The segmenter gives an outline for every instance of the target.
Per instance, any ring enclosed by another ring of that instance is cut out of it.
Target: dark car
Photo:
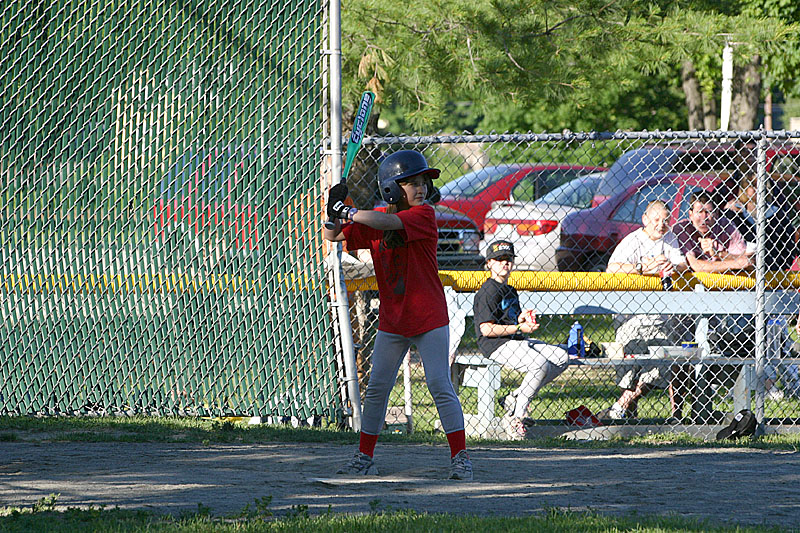
[[[613,164],[599,185],[591,206],[597,206],[607,199],[624,191],[634,183],[655,177],[678,174],[713,173],[721,175],[727,174],[730,180],[729,187],[733,188],[741,172],[753,172],[756,168],[755,153],[755,145],[743,143],[711,143],[699,142],[646,146],[624,152]],[[795,175],[800,165],[800,148],[791,143],[777,143],[767,148],[766,153],[767,172],[777,179],[781,176]]]
[[[479,229],[483,227],[485,216],[491,207],[492,202],[508,200],[512,197],[520,201],[533,201],[562,185],[578,177],[605,169],[601,167],[549,163],[547,164],[509,164],[486,167],[463,175],[443,185],[440,189],[441,196],[440,205],[452,208],[470,217]]]
[[[613,250],[625,236],[642,226],[641,217],[649,202],[659,199],[665,201],[670,210],[670,227],[679,220],[688,217],[688,198],[693,192],[701,190],[713,191],[722,181],[720,177],[712,175],[684,174],[655,178],[638,182],[628,187],[624,192],[616,194],[596,207],[575,212],[561,220],[560,244],[555,253],[558,271],[604,271]]]
[[[435,205],[436,218],[438,229],[438,238],[437,256],[440,269],[470,270],[481,269],[484,263],[484,259],[479,252],[479,245],[481,238],[481,233],[472,220],[465,215],[447,207]]]
[[[484,265],[484,259],[479,250],[479,244],[482,237],[482,233],[472,220],[464,214],[445,206],[433,204],[438,230],[437,256],[439,268],[445,270],[471,270],[482,269]],[[386,202],[378,198],[373,207],[386,207]]]

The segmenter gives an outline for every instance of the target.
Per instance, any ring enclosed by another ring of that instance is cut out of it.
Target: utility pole
[[[766,92],[765,96],[764,111],[764,126],[766,130],[773,130],[773,117],[772,92],[770,87]]]
[[[728,130],[729,126],[731,110],[733,70],[733,49],[727,37],[726,42],[724,47],[722,56],[723,60],[722,67],[722,84],[721,103],[720,130],[724,131]]]

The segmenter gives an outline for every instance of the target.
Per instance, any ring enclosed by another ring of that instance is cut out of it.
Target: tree
[[[774,88],[790,95],[797,90],[796,74],[800,61],[796,23],[800,21],[800,7],[788,0],[715,0],[694,2],[693,9],[710,17],[722,17],[718,35],[719,40],[718,49],[693,54],[684,61],[682,72],[691,129],[699,128],[714,129],[719,127],[716,103],[720,96],[721,72],[721,51],[726,42],[731,43],[734,54],[733,100],[729,128],[734,129],[755,129],[762,92],[769,98]],[[742,27],[741,21],[760,21],[767,34],[759,34]]]
[[[686,116],[682,109],[683,96],[675,70],[669,72],[644,75],[638,72],[631,73],[619,83],[605,84],[594,91],[579,105],[569,99],[556,103],[543,100],[527,102],[499,102],[486,113],[481,106],[468,102],[452,102],[445,105],[442,120],[430,123],[430,130],[437,131],[480,133],[515,131],[526,132],[561,131],[565,129],[573,131],[592,131],[658,129],[686,129]],[[414,125],[405,119],[404,110],[396,104],[383,109],[381,116],[389,123],[388,130],[395,133],[408,133],[413,131]]]
[[[782,47],[775,53],[765,55],[762,59],[762,74],[763,92],[770,103],[772,92],[776,90],[787,96],[795,96],[800,95],[800,78],[796,75],[800,68],[800,33],[795,32],[788,35]],[[796,26],[800,21],[800,4],[792,0],[742,0],[743,8],[743,13],[753,16],[765,16]]]
[[[738,65],[755,56],[769,57],[795,28],[780,20],[737,11],[738,2],[723,3],[726,9],[711,10],[712,2],[693,2],[621,0],[477,0],[467,3],[456,0],[389,2],[385,0],[346,0],[343,4],[343,73],[346,99],[354,103],[365,86],[375,90],[382,105],[399,104],[410,123],[421,129],[439,121],[448,101],[470,101],[484,111],[504,107],[530,109],[537,106],[568,105],[582,107],[597,101],[597,88],[629,79],[632,71],[641,76],[663,75],[703,56],[718,55],[726,35],[746,44],[737,47]]]

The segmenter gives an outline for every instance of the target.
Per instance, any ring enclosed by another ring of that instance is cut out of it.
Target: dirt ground
[[[764,524],[800,527],[800,454],[796,452],[726,449],[553,450],[549,449],[476,447],[470,450],[475,468],[475,482],[458,482],[445,479],[449,457],[446,446],[379,444],[375,456],[382,475],[373,478],[345,479],[330,475],[352,452],[352,447],[319,444],[195,445],[141,443],[51,443],[1,442],[0,447],[0,506],[27,506],[52,493],[59,493],[58,506],[100,506],[144,509],[166,513],[197,510],[199,502],[215,515],[235,514],[257,498],[273,496],[269,508],[279,515],[296,506],[307,506],[310,513],[335,512],[358,513],[394,509],[488,515],[527,515],[551,507],[579,510],[590,509],[605,513],[678,514],[746,524]]]

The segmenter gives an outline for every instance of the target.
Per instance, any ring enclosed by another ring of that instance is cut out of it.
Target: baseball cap
[[[495,259],[502,257],[509,257],[514,258],[515,256],[513,243],[503,240],[499,240],[491,243],[488,248],[486,254],[486,260]]]

